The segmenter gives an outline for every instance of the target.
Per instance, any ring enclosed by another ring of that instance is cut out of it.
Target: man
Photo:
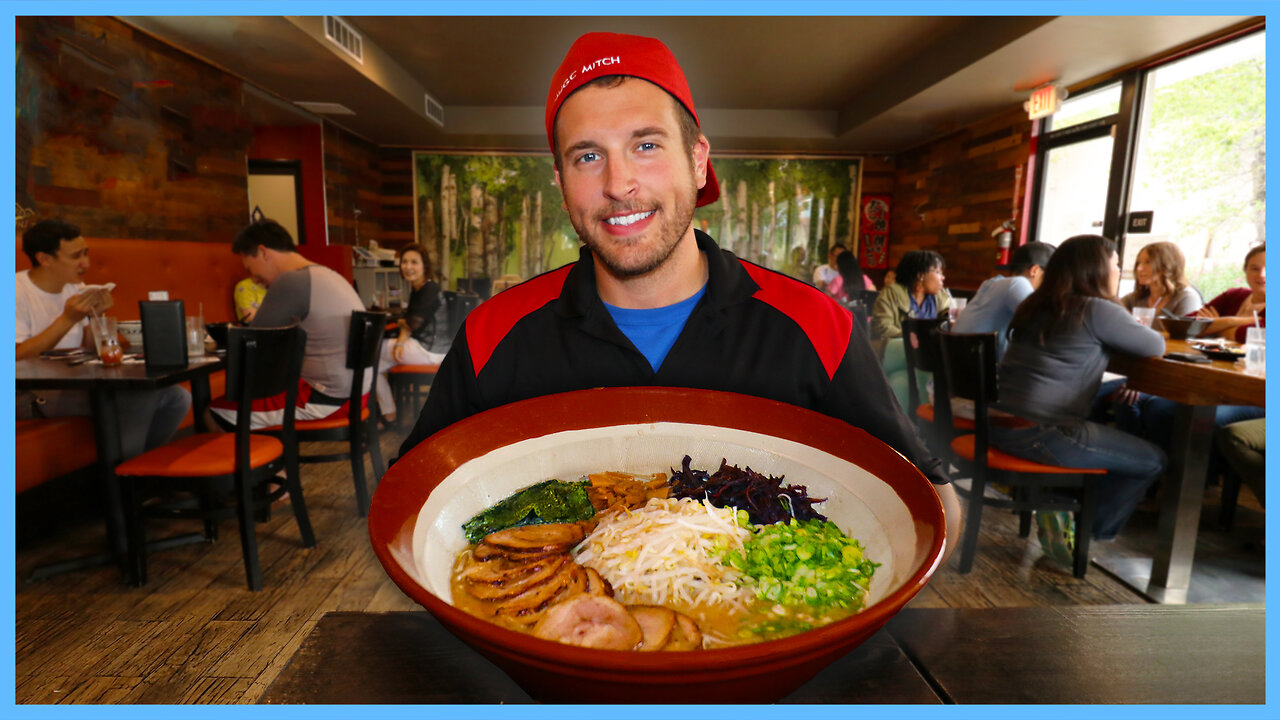
[[[1044,270],[1055,250],[1054,246],[1040,242],[1031,242],[1021,246],[1013,253],[1009,267],[1010,276],[998,276],[985,281],[973,298],[960,313],[952,328],[958,333],[978,333],[997,332],[997,355],[1003,357],[1008,341],[1005,332],[1018,305],[1040,285]]]
[[[275,327],[298,323],[306,333],[306,344],[297,401],[296,420],[309,420],[346,416],[352,377],[345,364],[351,312],[364,310],[356,290],[341,275],[326,267],[312,262],[297,252],[293,240],[286,229],[274,221],[263,220],[251,224],[238,233],[231,246],[255,282],[267,288],[267,293],[252,321],[254,327]],[[251,428],[279,425],[283,420],[283,395],[253,402]],[[238,409],[233,401],[223,397],[211,403],[213,415],[225,425],[234,426]],[[372,378],[366,377],[362,391],[367,395]]]
[[[57,220],[45,220],[34,225],[23,234],[23,250],[30,260],[32,268],[17,273],[15,280],[16,298],[16,359],[33,358],[46,351],[94,347],[91,335],[85,331],[91,315],[101,315],[114,304],[108,290],[85,288],[82,278],[90,267],[89,248],[77,226]],[[116,395],[122,454],[128,458],[165,443],[171,438],[189,409],[191,401],[189,392],[177,385],[153,391],[123,392]],[[18,393],[17,420],[92,415],[88,394],[76,391],[42,391]]]
[[[651,38],[593,32],[577,39],[554,77],[546,105],[545,124],[566,209],[583,245],[578,262],[542,275],[498,295],[472,311],[439,370],[421,417],[400,450],[402,454],[441,428],[476,412],[522,399],[583,388],[657,385],[741,392],[810,408],[859,426],[898,449],[935,482],[946,511],[951,537],[959,537],[959,506],[941,462],[928,453],[895,400],[861,329],[844,309],[811,285],[737,259],[692,225],[695,206],[714,202],[720,193],[684,74],[666,46]]]
[[[837,258],[848,250],[842,243],[833,243],[829,250],[826,264],[817,266],[813,272],[813,284],[825,292],[832,281],[840,275],[837,265]]]

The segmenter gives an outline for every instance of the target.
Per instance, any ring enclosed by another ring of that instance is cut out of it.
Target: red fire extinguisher
[[[1012,237],[1014,224],[1012,220],[1008,220],[1003,223],[992,232],[992,236],[996,238],[997,246],[997,251],[996,264],[999,266],[1005,266],[1010,262],[1011,256]]]

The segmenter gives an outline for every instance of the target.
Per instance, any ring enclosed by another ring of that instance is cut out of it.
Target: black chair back
[[[385,337],[384,329],[388,321],[389,314],[382,312],[353,311],[350,320],[346,362],[346,367],[354,372],[349,398],[349,415],[352,419],[352,426],[360,421],[364,382],[367,373],[368,377],[376,378],[381,354],[381,347]],[[377,419],[376,393],[371,391],[369,400],[371,411],[371,417]]]
[[[948,329],[937,330],[950,394],[974,401],[975,407],[989,404],[998,400],[996,333],[963,334],[952,332]]]
[[[916,374],[917,370],[940,375],[941,359],[936,331],[944,320],[938,319],[927,319],[905,318],[902,323],[904,352],[908,373],[910,410],[914,411],[921,403],[921,390],[918,386]],[[935,398],[944,397],[943,393],[937,387],[935,378]]]
[[[277,328],[233,327],[228,330],[226,395],[237,400],[239,409],[250,408],[253,401],[285,393],[284,416],[282,420],[282,438],[287,448],[296,447],[294,440],[297,393],[305,346],[306,332],[296,325]],[[252,412],[237,412],[236,433],[237,462],[248,457],[249,439]]]

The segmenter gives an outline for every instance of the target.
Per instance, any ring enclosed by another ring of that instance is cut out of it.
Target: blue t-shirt
[[[606,308],[619,328],[646,358],[656,373],[682,330],[695,306],[705,293],[706,289],[705,283],[695,294],[683,301],[664,307],[648,309],[631,309],[617,307],[604,302]]]
[[[917,303],[913,295],[908,294],[910,305],[910,313],[911,317],[919,319],[932,319],[937,317],[937,303],[936,296],[931,294],[926,294],[922,303]]]

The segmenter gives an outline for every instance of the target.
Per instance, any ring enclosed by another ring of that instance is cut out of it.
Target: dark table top
[[[226,364],[223,359],[212,354],[191,358],[187,368],[180,368],[148,370],[143,362],[128,363],[113,367],[106,367],[96,361],[72,366],[67,360],[39,358],[20,360],[15,363],[16,390],[48,389],[77,390],[87,390],[107,384],[116,389],[149,389],[182,382],[223,368]]]
[[[1259,703],[1265,700],[1264,610],[1260,607],[1134,606],[990,609],[907,609],[885,628],[782,701],[786,703],[1134,703]],[[531,698],[495,666],[450,634],[426,612],[364,613],[326,613],[261,699],[265,703],[379,704],[462,703],[528,703]]]

